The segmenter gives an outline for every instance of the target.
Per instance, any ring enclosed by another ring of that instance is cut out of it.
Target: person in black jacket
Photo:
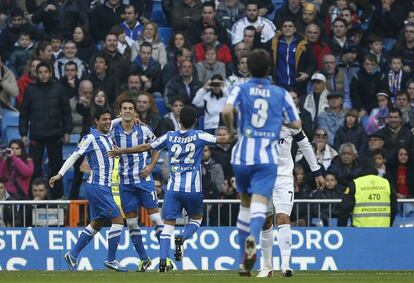
[[[364,129],[358,122],[359,117],[358,115],[358,111],[354,109],[350,109],[345,116],[344,125],[338,129],[335,135],[334,142],[334,146],[335,150],[339,150],[340,146],[345,143],[350,143],[354,144],[358,152],[359,153],[366,152],[368,143],[368,138],[366,133]]]
[[[45,148],[47,149],[49,164],[49,172],[51,177],[57,174],[63,162],[62,157],[62,144],[69,142],[69,138],[73,128],[69,101],[62,86],[58,83],[51,80],[52,72],[51,68],[48,64],[41,62],[36,68],[36,72],[38,80],[35,84],[29,85],[25,93],[23,104],[19,119],[19,132],[24,143],[28,145],[28,134],[30,131],[30,142],[29,151],[33,158],[34,162],[34,170],[33,179],[42,176],[43,155]],[[60,198],[63,193],[63,185],[59,185],[51,192],[54,199]]]
[[[80,8],[78,1],[74,0],[47,0],[42,3],[34,14],[33,13],[32,22],[35,24],[43,23],[44,29],[47,35],[58,34],[62,35],[65,39],[69,39],[72,37],[72,33],[76,25],[80,24],[88,26],[89,22],[87,16]]]
[[[92,11],[90,15],[90,30],[93,36],[96,41],[104,40],[106,35],[110,30],[114,26],[120,24],[122,21],[122,13],[124,12],[125,6],[120,0],[106,0],[105,3],[99,6]]]

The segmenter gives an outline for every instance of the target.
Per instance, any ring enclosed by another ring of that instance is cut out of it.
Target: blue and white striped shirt
[[[79,154],[88,158],[88,162],[91,170],[91,173],[87,181],[90,185],[91,184],[106,186],[111,186],[112,173],[114,164],[113,158],[107,156],[107,152],[113,149],[113,144],[110,134],[104,134],[100,132],[95,128],[91,128],[89,134],[83,137],[78,146],[75,153]]]
[[[265,79],[252,78],[247,82],[235,87],[228,98],[227,103],[233,105],[238,109],[239,117],[238,141],[234,147],[232,153],[231,163],[237,165],[278,164],[278,157],[276,147],[283,122],[292,122],[300,119],[293,101],[289,93],[284,89],[271,84],[269,80]]]
[[[170,177],[167,186],[167,190],[179,192],[193,193],[202,191],[201,163],[204,146],[216,143],[216,137],[203,131],[190,129],[186,131],[170,131],[152,143],[151,147],[157,150],[167,148],[169,159],[169,167]]]
[[[119,169],[120,183],[126,185],[140,183],[144,181],[152,181],[152,176],[150,173],[144,180],[138,176],[147,164],[148,152],[143,153],[127,154],[122,154],[120,157],[120,165]],[[132,131],[129,133],[124,130],[121,123],[117,123],[111,131],[113,137],[116,145],[121,148],[131,147],[142,144],[154,141],[157,138],[147,126],[137,124],[133,126]]]

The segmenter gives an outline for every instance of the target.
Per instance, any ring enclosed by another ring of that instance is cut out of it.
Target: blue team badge
[[[247,137],[251,137],[252,133],[252,130],[250,128],[246,128],[244,132],[245,136]]]
[[[180,171],[180,167],[176,165],[174,165],[171,167],[171,171],[174,173],[176,173]]]

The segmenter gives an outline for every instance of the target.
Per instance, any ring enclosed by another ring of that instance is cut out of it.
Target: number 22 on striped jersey
[[[185,145],[185,152],[189,154],[184,158],[184,163],[189,164],[195,163],[193,157],[195,153],[195,144],[193,143],[189,143]],[[171,157],[171,162],[172,164],[180,162],[179,157],[182,151],[183,147],[179,144],[175,144],[170,148],[174,155],[175,156]]]

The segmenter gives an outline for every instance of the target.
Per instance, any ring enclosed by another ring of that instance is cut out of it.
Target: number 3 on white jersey
[[[257,128],[260,128],[264,126],[267,120],[268,116],[268,111],[267,113],[268,107],[268,101],[262,98],[259,98],[254,101],[254,108],[257,109],[257,113],[253,114],[251,120],[252,125]]]
[[[189,154],[187,156],[184,160],[184,163],[189,164],[195,163],[193,157],[195,153],[195,144],[193,143],[187,143],[185,147],[185,152]],[[171,150],[174,154],[173,158],[172,156],[171,159],[171,163],[173,164],[178,163],[180,162],[179,157],[182,151],[182,146],[178,144],[173,144],[171,148]]]

